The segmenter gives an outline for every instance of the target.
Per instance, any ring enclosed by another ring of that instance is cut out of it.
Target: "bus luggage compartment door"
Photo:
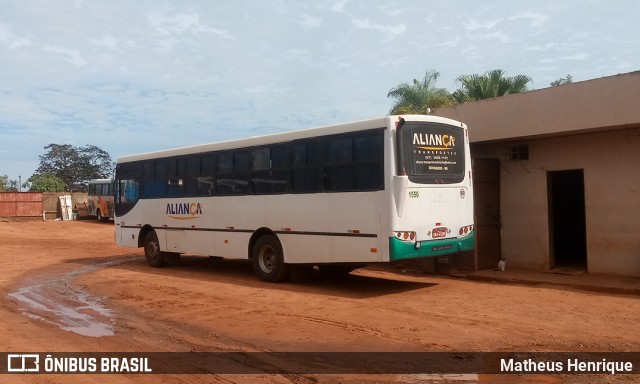
[[[173,252],[185,252],[181,248],[181,244],[184,244],[185,240],[185,230],[166,229],[165,232],[165,243],[166,249],[162,251]]]

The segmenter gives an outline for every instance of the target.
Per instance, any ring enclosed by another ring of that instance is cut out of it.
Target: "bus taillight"
[[[397,239],[405,241],[414,241],[416,237],[416,232],[412,231],[400,231],[398,232],[394,232],[394,235]]]
[[[472,232],[473,230],[473,225],[468,225],[470,226],[465,226],[460,228],[459,231],[459,235],[461,236],[466,235]]]

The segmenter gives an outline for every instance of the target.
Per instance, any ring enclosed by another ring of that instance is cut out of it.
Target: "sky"
[[[399,84],[422,78],[429,68],[441,73],[436,86],[456,90],[456,77],[502,68],[508,76],[523,74],[531,77],[530,89],[547,88],[551,82],[571,73],[574,82],[640,70],[640,2],[635,0],[539,0],[535,1],[375,0],[238,0],[234,1],[188,0],[0,0],[0,174],[24,181],[33,174],[48,144],[96,145],[109,152],[114,161],[120,156],[191,145],[249,137],[384,116],[393,105],[386,93]]]

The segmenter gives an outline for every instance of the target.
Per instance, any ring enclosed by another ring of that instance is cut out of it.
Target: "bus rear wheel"
[[[151,231],[145,236],[144,243],[144,249],[145,257],[147,264],[153,267],[159,268],[165,266],[166,262],[164,257],[164,253],[160,249],[160,247],[157,235],[155,231]]]
[[[284,263],[283,250],[277,238],[272,235],[264,235],[257,240],[252,253],[252,258],[254,270],[260,279],[267,282],[277,282],[285,280],[289,277],[290,265]]]
[[[106,217],[102,216],[102,213],[100,209],[98,209],[96,213],[97,216],[97,220],[100,222],[104,222],[108,220],[108,217]]]

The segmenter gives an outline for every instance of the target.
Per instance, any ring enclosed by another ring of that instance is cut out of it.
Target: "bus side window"
[[[178,157],[176,158],[170,158],[167,160],[168,168],[166,194],[167,197],[180,197],[184,196],[186,172],[186,161],[185,157]]]
[[[212,196],[216,194],[215,184],[216,166],[216,156],[212,154],[202,156],[201,172],[201,176],[197,178],[197,188],[201,196]]]
[[[250,156],[248,151],[244,150],[238,150],[234,152],[234,173],[232,178],[234,185],[233,194],[244,194],[248,193],[249,185],[249,176],[251,164]]]
[[[353,155],[353,138],[351,135],[347,136],[342,135],[337,137],[329,137],[324,140],[324,188],[328,191],[347,191],[353,189],[353,167],[352,163]]]
[[[286,192],[288,183],[288,165],[289,167],[287,145],[282,144],[279,144],[268,147],[256,148],[252,152],[251,188],[253,193],[262,194],[277,194]]]
[[[271,193],[284,193],[288,191],[289,177],[289,154],[288,145],[274,145],[271,149],[271,154],[270,163],[271,167],[270,171],[271,189]]]
[[[205,176],[213,166],[209,165],[214,156],[189,155],[186,160],[185,187],[185,195],[188,197],[210,196],[212,194],[208,191],[213,188],[213,184],[212,179]],[[202,165],[204,161],[203,159],[207,159],[206,167]],[[206,172],[202,170],[206,168]],[[213,171],[211,171],[211,175],[213,175]]]
[[[324,151],[324,188],[328,191],[361,191],[378,190],[384,188],[383,170],[384,156],[382,143],[383,139],[383,130],[373,133],[358,133],[325,138]]]
[[[139,198],[139,188],[138,184],[136,180],[127,180],[121,183],[123,186],[121,192],[125,202],[132,203],[136,202]]]
[[[144,164],[144,178],[142,184],[142,197],[147,198],[160,198],[165,197],[167,180],[167,169],[165,160],[158,160],[154,161],[149,161]]]
[[[138,180],[143,173],[144,169],[141,162],[135,162],[131,163],[118,164],[116,174],[117,179],[115,184],[116,192],[115,190],[116,215],[123,215],[131,209],[139,199],[139,193],[140,189]]]
[[[307,139],[294,142],[290,145],[291,151],[290,155],[291,161],[291,191],[294,193],[306,193],[321,192],[321,187],[320,179],[321,177],[320,160],[321,156],[319,142],[314,139]]]
[[[250,161],[250,157],[248,151],[244,150],[238,150],[225,152],[218,154],[217,162],[216,185],[216,193],[223,195],[242,195],[248,192]]]
[[[370,135],[354,138],[354,162],[357,168],[354,175],[355,187],[358,190],[368,190],[383,189],[384,182],[383,175],[384,152],[383,151],[383,137],[381,133],[376,135]]]

